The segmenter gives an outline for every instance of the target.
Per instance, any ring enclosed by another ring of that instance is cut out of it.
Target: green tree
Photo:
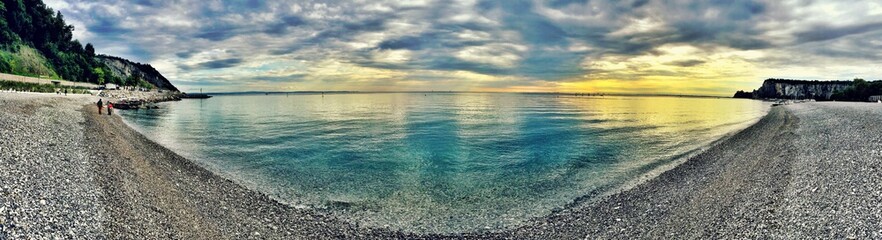
[[[12,43],[15,38],[12,32],[10,31],[7,19],[6,18],[6,12],[7,14],[6,6],[4,2],[0,2],[0,44],[7,45]]]
[[[95,50],[92,44],[91,43],[87,43],[85,47],[85,51],[87,55],[88,56],[94,58],[95,56]]]
[[[132,63],[124,59],[108,56],[97,56],[93,45],[88,43],[84,46],[77,40],[73,39],[73,26],[66,23],[63,14],[50,8],[40,0],[0,0],[0,72],[31,76],[38,76],[43,75],[73,81],[86,81],[96,83],[124,83],[130,86],[138,86],[143,80],[143,75],[138,79],[128,79],[124,76],[116,76],[104,62],[99,59],[106,58],[117,59],[132,64],[139,70],[151,76],[161,76],[158,71],[153,68],[148,64]],[[29,51],[18,51],[25,48]],[[171,85],[165,87],[175,89]]]
[[[103,69],[101,68],[94,68],[92,71],[92,75],[95,76],[95,82],[98,84],[104,84],[105,82],[105,73]]]
[[[849,101],[867,101],[870,96],[877,95],[882,95],[882,81],[867,82],[866,80],[859,78],[855,78],[850,86],[840,91],[836,91],[830,98],[834,100]]]

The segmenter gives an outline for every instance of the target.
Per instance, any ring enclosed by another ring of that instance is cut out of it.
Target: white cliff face
[[[828,100],[835,92],[844,90],[851,85],[851,81],[809,81],[787,80],[766,80],[763,84],[761,88],[756,90],[754,95],[759,98],[772,98],[795,99],[815,99]]]
[[[176,87],[172,85],[169,81],[156,70],[148,65],[141,64],[118,58],[102,56],[98,56],[97,59],[107,65],[110,70],[112,75],[124,79],[135,76],[144,80],[161,89],[174,91],[178,91]]]

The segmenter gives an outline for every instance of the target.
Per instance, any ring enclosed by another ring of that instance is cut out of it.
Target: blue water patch
[[[225,95],[203,100],[189,100],[161,104],[161,109],[120,112],[127,122],[153,140],[241,184],[293,205],[321,208],[330,213],[363,225],[421,232],[455,232],[516,227],[531,218],[543,216],[580,198],[618,187],[718,139],[753,123],[768,111],[767,104],[752,100],[661,97],[597,97],[488,93],[352,93],[348,94],[322,94]]]

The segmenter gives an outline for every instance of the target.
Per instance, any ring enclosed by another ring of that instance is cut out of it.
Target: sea
[[[414,92],[410,93],[256,93],[218,94],[209,99],[159,103],[159,109],[119,111],[126,123],[147,137],[206,168],[241,185],[294,207],[314,209],[359,225],[423,233],[473,232],[513,228],[565,208],[625,189],[673,167],[717,142],[755,123],[769,111],[769,103],[754,100],[723,98],[648,96],[591,96],[564,94]]]

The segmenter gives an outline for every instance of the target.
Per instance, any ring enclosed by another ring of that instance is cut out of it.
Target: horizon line
[[[614,93],[592,92],[510,92],[488,91],[359,91],[345,90],[323,91],[241,91],[219,92],[204,92],[204,94],[226,95],[245,94],[320,94],[325,93],[330,94],[373,93],[485,93],[508,94],[526,94],[549,95],[565,95],[588,96],[648,96],[671,97],[688,97],[711,98],[733,98],[732,96],[712,95],[686,94],[654,93]]]

